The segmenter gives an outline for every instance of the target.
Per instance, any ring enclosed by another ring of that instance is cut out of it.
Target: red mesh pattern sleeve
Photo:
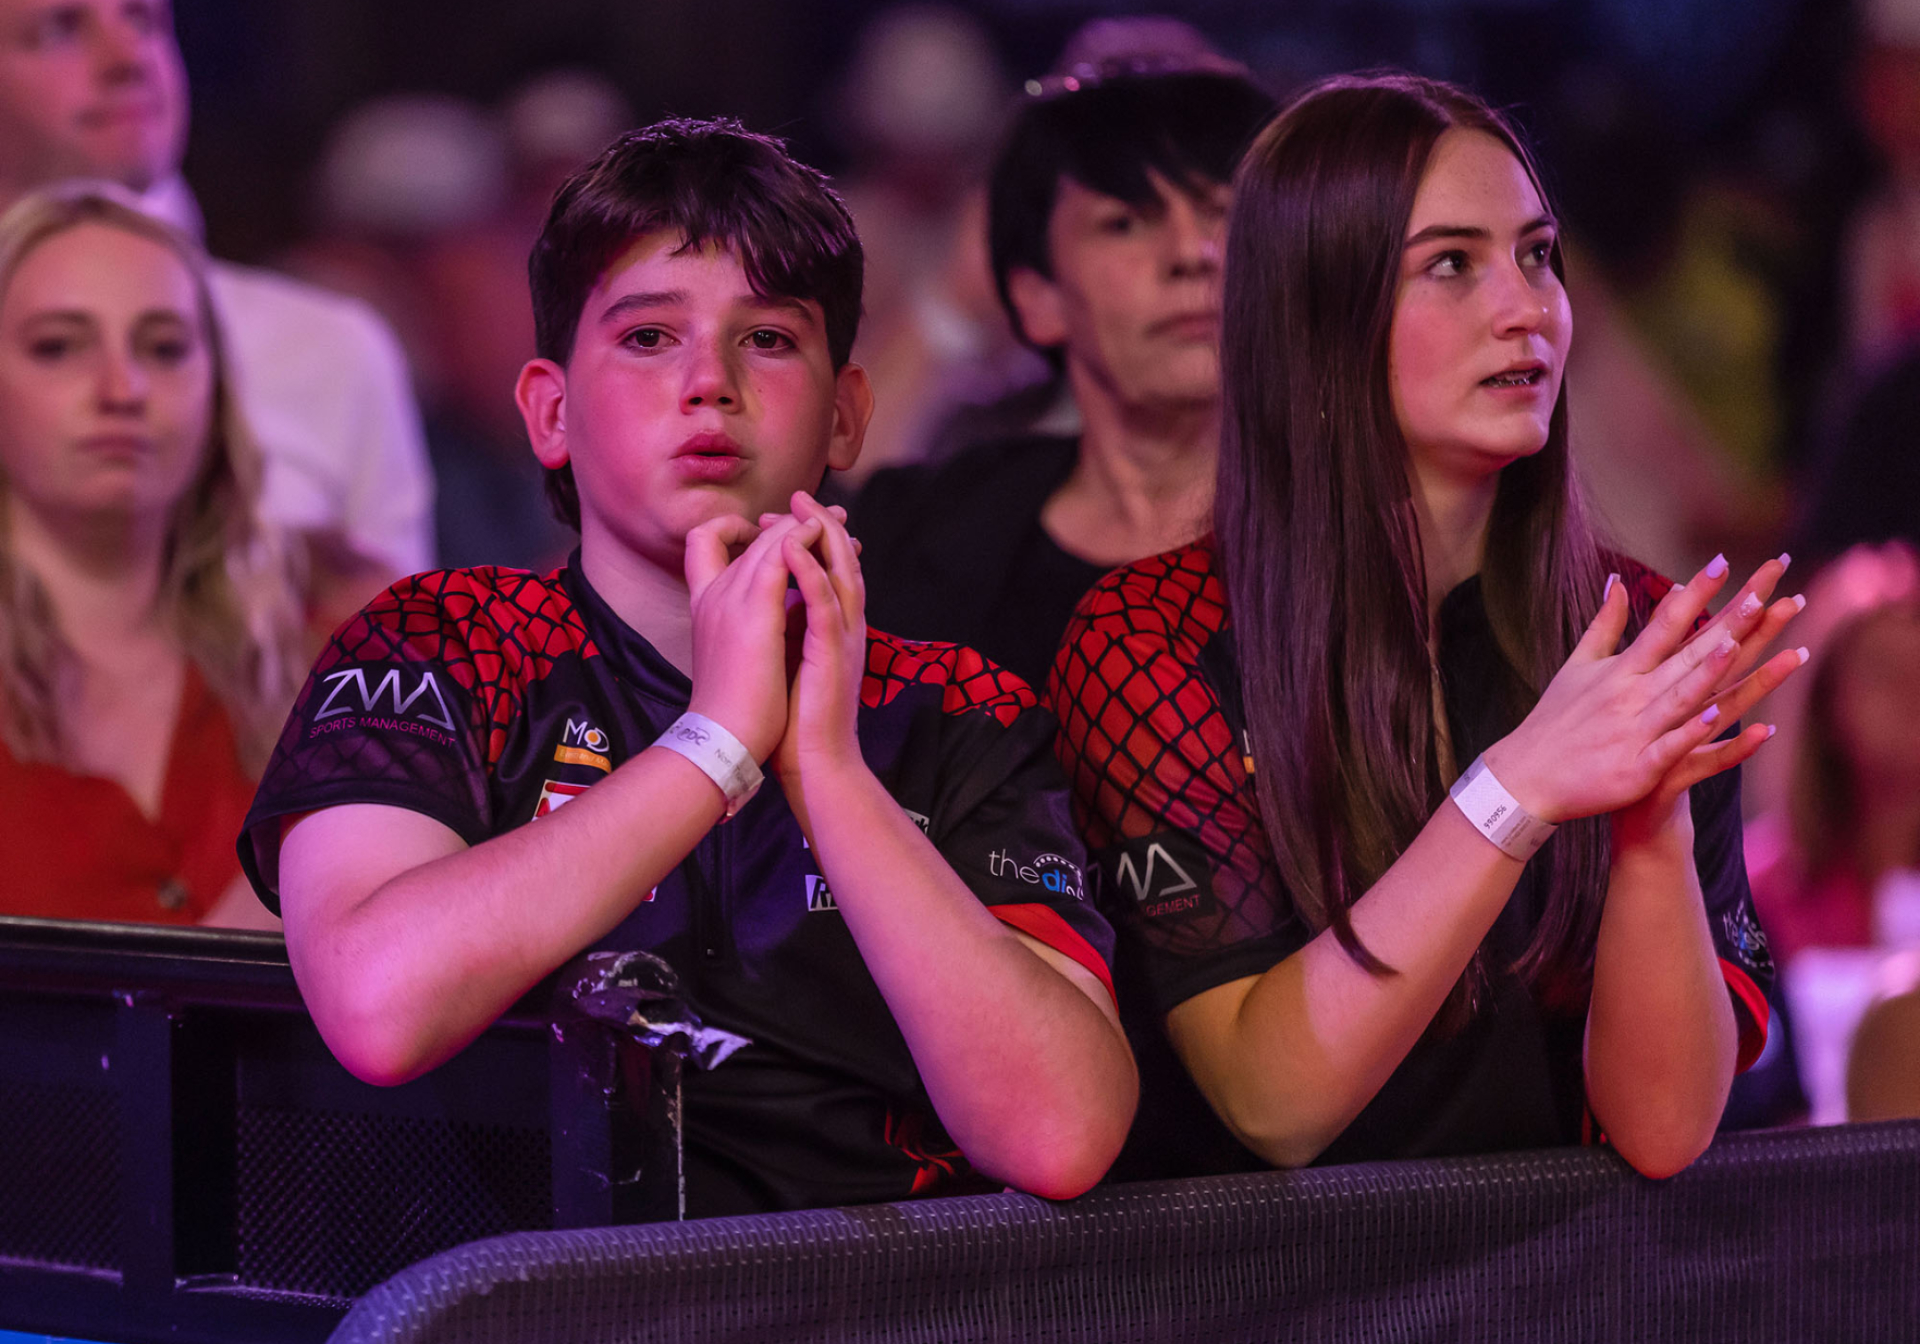
[[[498,761],[508,728],[521,712],[526,684],[544,677],[561,654],[593,652],[584,625],[557,580],[518,570],[482,568],[422,573],[397,583],[336,633],[317,670],[333,665],[385,661],[441,664],[483,711],[475,726],[485,733],[485,757],[489,764]]]
[[[911,686],[936,685],[943,686],[942,707],[946,713],[957,715],[979,710],[996,719],[1004,727],[1011,727],[1021,713],[1038,705],[1038,698],[1020,677],[998,666],[971,648],[949,643],[909,641],[877,631],[869,631],[868,664],[861,691],[862,703],[869,708],[883,707]]]
[[[492,833],[487,777],[524,705],[526,686],[546,674],[560,654],[590,652],[584,628],[558,582],[521,571],[482,569],[431,572],[407,578],[386,591],[334,633],[297,701],[258,790],[247,826],[266,886],[274,887],[279,827],[268,823],[281,816],[347,803],[364,802],[407,807],[438,819],[472,844]]]
[[[1087,837],[1115,923],[1139,935],[1150,954],[1151,973],[1165,1008],[1225,980],[1255,973],[1306,941],[1307,932],[1283,892],[1258,815],[1254,782],[1238,735],[1198,661],[1203,648],[1226,628],[1224,604],[1208,550],[1195,545],[1138,563],[1104,579],[1084,600],[1066,634],[1048,690],[1062,728],[1057,749],[1067,773],[1077,821]]]

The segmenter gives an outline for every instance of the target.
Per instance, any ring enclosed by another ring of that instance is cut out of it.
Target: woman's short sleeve
[[[1262,825],[1243,731],[1230,720],[1217,679],[1232,674],[1230,636],[1209,550],[1194,545],[1119,570],[1091,590],[1070,624],[1050,680],[1049,696],[1062,727],[1058,750],[1070,782],[1074,809],[1100,882],[1102,904],[1121,937],[1139,956],[1150,991],[1163,1012],[1218,984],[1263,972],[1313,936],[1283,889]]]

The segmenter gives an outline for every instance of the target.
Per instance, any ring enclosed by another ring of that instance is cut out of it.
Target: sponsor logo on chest
[[[814,873],[805,875],[803,884],[807,912],[838,911],[838,908],[825,875]],[[919,828],[924,835],[930,832],[930,818],[910,809],[903,808],[904,812]],[[811,849],[803,834],[801,841],[802,849]]]

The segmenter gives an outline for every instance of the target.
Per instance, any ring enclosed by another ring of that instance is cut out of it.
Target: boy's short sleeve
[[[439,820],[472,845],[493,833],[487,776],[493,702],[501,688],[483,682],[475,651],[474,620],[457,615],[461,604],[447,600],[457,574],[422,574],[396,584],[335,633],[300,692],[264,774],[238,841],[241,864],[263,903],[278,911],[278,854],[285,819],[342,804],[369,803],[407,808]]]
[[[1312,933],[1285,890],[1260,821],[1253,780],[1242,744],[1201,664],[1191,609],[1200,599],[1180,586],[1186,618],[1169,611],[1163,587],[1177,587],[1178,573],[1158,584],[1145,563],[1105,579],[1084,600],[1058,655],[1049,690],[1061,727],[1058,750],[1070,783],[1075,809],[1102,880],[1104,905],[1129,945],[1138,949],[1146,983],[1161,1013],[1219,984],[1262,973],[1310,940]]]
[[[879,635],[874,642],[874,664],[884,664],[884,674],[867,678],[867,703],[896,694],[900,677],[937,675],[943,683],[939,708],[927,703],[908,732],[896,773],[895,794],[957,875],[998,919],[1085,967],[1112,993],[1113,932],[1089,895],[1084,846],[1073,824],[1064,781],[1053,748],[1057,724],[1021,680],[968,649],[947,645],[916,645]]]

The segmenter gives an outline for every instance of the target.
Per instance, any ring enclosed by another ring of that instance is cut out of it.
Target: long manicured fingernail
[[[1711,705],[1702,713],[1700,722],[1704,725],[1712,725],[1720,716],[1720,708],[1716,705]]]
[[[1620,581],[1618,573],[1609,573],[1606,580],[1603,590],[1603,604],[1607,601],[1615,585]]]
[[[1736,613],[1741,619],[1749,618],[1762,607],[1762,599],[1755,593],[1749,593],[1740,605]]]
[[[1777,730],[1777,725],[1770,724],[1766,726],[1766,739],[1771,739],[1775,734]]]
[[[1706,567],[1704,573],[1711,578],[1720,578],[1728,571],[1728,562],[1724,554],[1718,554]]]
[[[1778,558],[1779,563],[1785,568],[1790,566],[1792,558],[1790,553],[1783,552]]]
[[[1714,651],[1716,656],[1730,656],[1738,647],[1738,643],[1730,633],[1724,632]]]
[[[1802,646],[1796,649],[1799,659],[1801,665],[1805,665],[1810,659],[1810,653],[1807,647]]]
[[[1796,611],[1804,611],[1807,603],[1807,600],[1804,594],[1796,594],[1792,599],[1796,607]]]

